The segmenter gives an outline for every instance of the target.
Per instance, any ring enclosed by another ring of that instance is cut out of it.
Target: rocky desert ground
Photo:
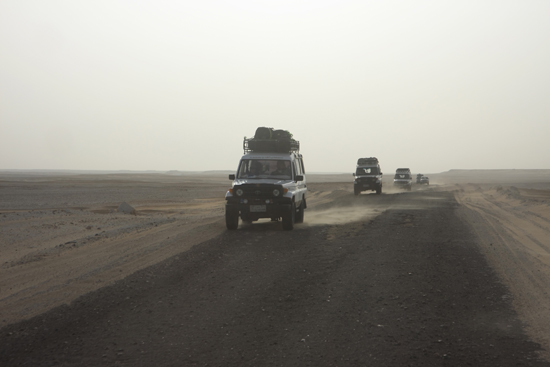
[[[229,243],[239,244],[242,256],[260,250],[244,246],[275,236],[301,247],[331,244],[330,252],[340,246],[356,246],[356,251],[380,251],[378,247],[370,248],[369,231],[380,231],[377,240],[380,246],[396,246],[392,256],[385,259],[385,263],[423,263],[431,269],[430,260],[445,256],[445,251],[424,248],[425,243],[472,243],[471,249],[460,254],[448,251],[457,257],[429,277],[431,282],[446,278],[446,272],[466,273],[465,258],[479,252],[479,264],[489,273],[467,280],[475,288],[490,284],[491,293],[503,285],[499,302],[518,318],[518,335],[524,333],[541,360],[505,358],[509,363],[485,364],[493,352],[489,350],[473,357],[468,354],[474,340],[458,349],[465,355],[454,362],[447,354],[435,352],[424,360],[414,360],[409,365],[466,365],[468,361],[485,361],[483,365],[543,365],[550,360],[550,189],[550,170],[524,170],[482,171],[455,170],[430,175],[430,186],[415,185],[410,194],[392,189],[390,175],[386,175],[383,195],[366,194],[354,198],[351,175],[330,175],[312,174],[308,176],[309,195],[305,223],[291,232],[283,232],[276,223],[262,222],[240,227],[235,235],[227,233],[223,219],[225,190],[231,185],[226,173],[107,173],[99,174],[71,172],[60,173],[0,171],[0,323],[3,345],[0,360],[12,365],[79,365],[68,350],[46,361],[23,357],[26,345],[35,349],[40,345],[36,332],[16,332],[23,330],[40,330],[40,322],[60,319],[58,310],[76,311],[87,297],[100,297],[102,290],[116,289],[140,273],[144,291],[149,281],[144,275],[170,268],[171,262],[186,258],[180,266],[192,268],[192,259]],[[261,363],[253,359],[228,362],[221,355],[214,360],[195,358],[181,364],[162,359],[160,365],[286,365],[279,360]],[[126,351],[126,359],[103,352],[87,364],[133,364]],[[419,247],[416,255],[397,251],[407,241]],[[380,266],[371,280],[392,273],[389,266]],[[511,319],[493,322],[505,329],[516,327]],[[231,265],[220,268],[207,268],[213,279]],[[360,365],[350,360],[334,361],[324,365]],[[415,241],[406,236],[406,230],[422,230]],[[263,269],[251,266],[256,272],[245,276],[262,278]],[[110,294],[110,303],[119,304],[126,298]],[[398,355],[377,365],[395,365]],[[281,249],[265,248],[265,259]],[[420,330],[430,317],[413,322]],[[134,208],[136,212],[122,212],[124,202]],[[68,323],[64,327],[69,334],[79,335]],[[295,252],[287,248],[274,261]],[[80,356],[86,355],[86,343],[79,345]],[[471,288],[459,286],[456,297]],[[365,257],[366,262],[376,258],[378,252]],[[239,344],[241,348],[251,342],[248,337]],[[373,329],[384,327],[372,320]],[[327,252],[323,261],[337,254]],[[479,302],[479,308],[495,307]],[[392,320],[404,317],[392,312]],[[511,340],[511,345],[519,344],[521,338]],[[41,338],[55,338],[46,332]],[[353,273],[363,276],[359,267]],[[394,347],[402,343],[397,336]],[[504,356],[506,351],[500,350],[496,355]],[[447,296],[455,291],[449,287]]]

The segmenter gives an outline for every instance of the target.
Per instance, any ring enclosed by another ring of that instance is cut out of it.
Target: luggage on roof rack
[[[299,141],[292,139],[270,139],[244,138],[243,145],[243,149],[245,154],[251,152],[273,152],[282,153],[299,152]]]
[[[252,152],[275,152],[282,153],[299,152],[299,142],[292,138],[293,135],[288,130],[275,129],[268,127],[258,127],[253,138],[247,139],[245,136],[243,143],[243,149],[245,153]]]
[[[375,157],[369,157],[367,158],[359,158],[357,162],[357,166],[372,165],[376,166],[379,162],[377,158]]]
[[[292,139],[292,135],[289,131],[285,130],[279,130],[281,129],[277,130],[273,130],[272,135],[272,139],[281,140],[290,140]]]
[[[274,131],[273,128],[267,127],[258,127],[256,130],[254,137],[256,139],[265,140],[269,140],[272,138],[273,132]]]

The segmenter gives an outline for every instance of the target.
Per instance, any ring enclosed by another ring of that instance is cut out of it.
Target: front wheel
[[[382,193],[382,186],[378,187],[376,190],[376,194],[379,195]]]
[[[225,218],[226,220],[226,226],[228,230],[235,230],[238,228],[238,224],[239,218],[238,213],[236,213],[226,210]]]
[[[303,199],[302,202],[301,202],[295,217],[295,223],[303,223],[304,219],[304,200],[306,199]]]
[[[296,210],[295,203],[293,202],[290,209],[288,213],[287,213],[283,216],[282,221],[283,229],[286,230],[292,230],[294,227],[295,220],[296,214]]]

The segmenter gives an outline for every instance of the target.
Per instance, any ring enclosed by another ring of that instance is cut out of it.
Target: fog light
[[[247,204],[248,202],[247,198],[246,200],[245,198],[243,201],[244,204]]]

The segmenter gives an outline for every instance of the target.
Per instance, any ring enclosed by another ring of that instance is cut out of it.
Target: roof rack
[[[243,149],[244,153],[257,152],[266,152],[289,153],[294,152],[299,153],[300,142],[293,139],[268,139],[244,138],[243,143]]]
[[[369,157],[367,158],[359,158],[357,162],[357,166],[370,165],[378,165],[379,163],[378,159],[375,157]]]

